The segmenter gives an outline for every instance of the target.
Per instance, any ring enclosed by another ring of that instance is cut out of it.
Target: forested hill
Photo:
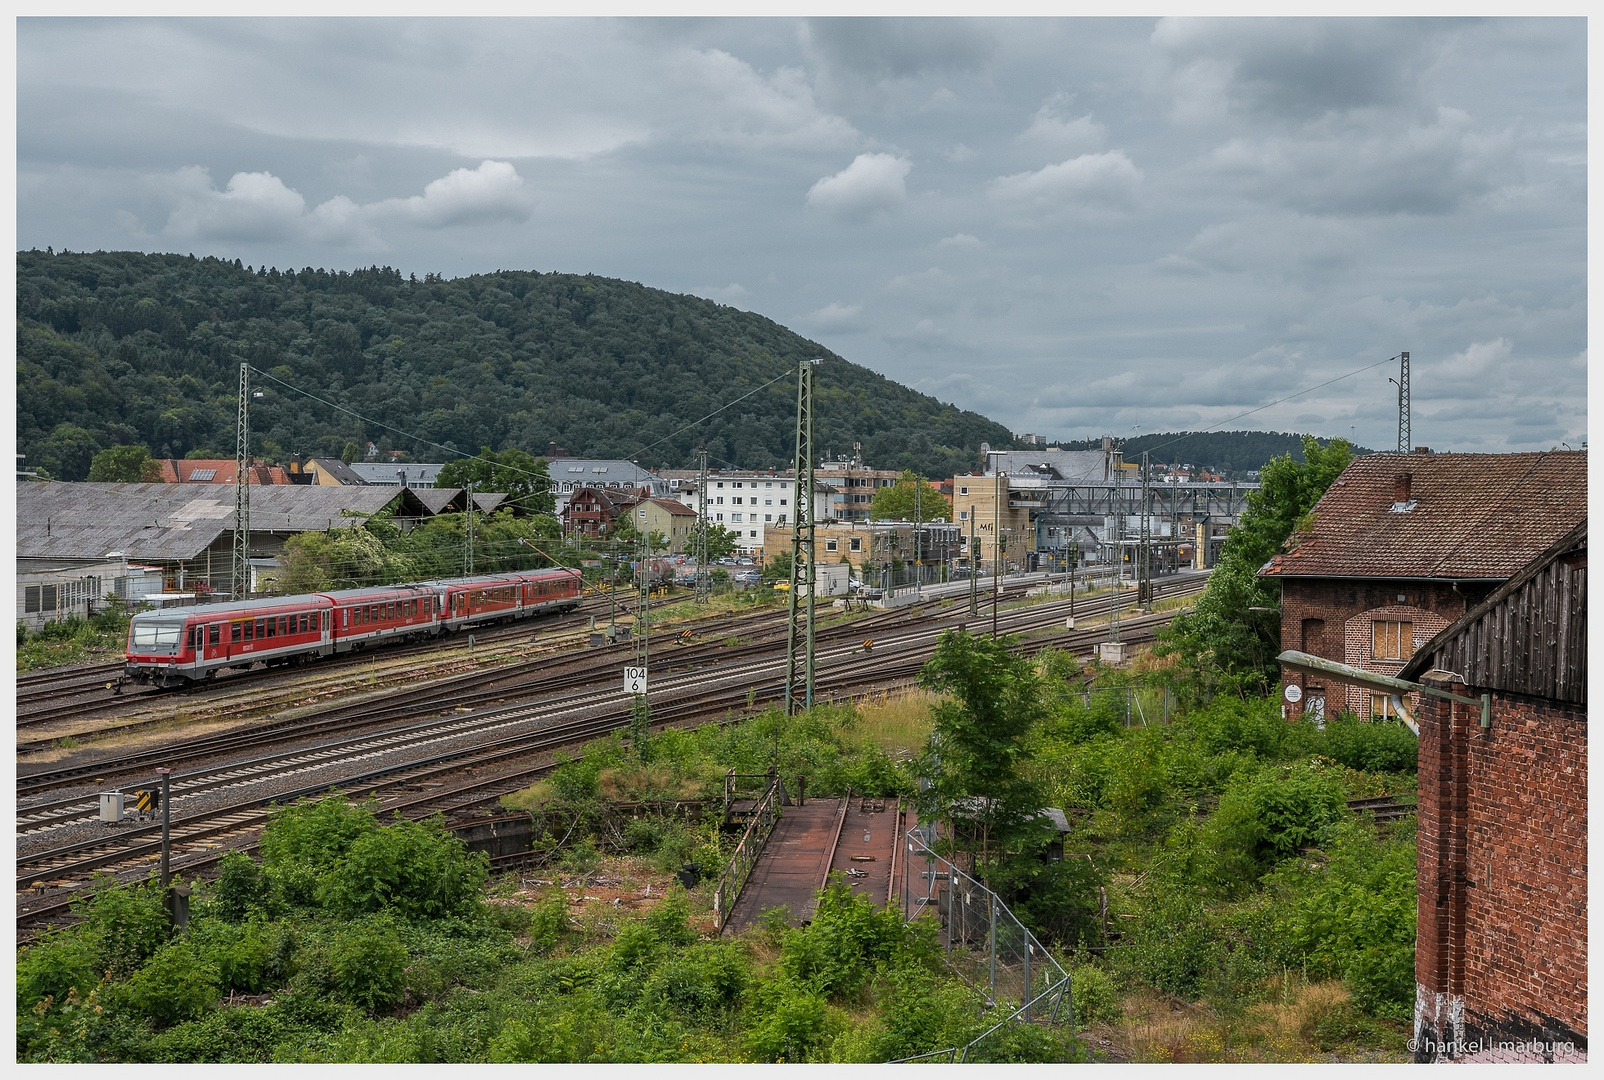
[[[1214,431],[1210,432],[1166,432],[1131,437],[1120,442],[1125,462],[1140,462],[1143,451],[1148,451],[1154,463],[1190,464],[1240,478],[1247,471],[1260,469],[1274,457],[1290,455],[1294,461],[1303,462],[1302,435],[1296,433],[1257,431]],[[1065,449],[1085,449],[1101,446],[1100,438],[1061,443]],[[1352,452],[1357,456],[1374,452],[1364,448],[1355,447]],[[1319,438],[1320,446],[1327,446],[1331,440]]]
[[[129,252],[18,254],[18,451],[58,479],[83,479],[97,449],[140,442],[159,458],[209,449],[233,457],[239,361],[243,359],[299,388],[379,422],[467,452],[515,447],[541,455],[553,441],[577,456],[634,458],[644,466],[692,466],[697,446],[706,444],[713,466],[787,467],[795,453],[795,378],[783,378],[693,428],[678,430],[813,357],[826,358],[816,375],[816,448],[846,455],[857,441],[870,464],[946,477],[975,467],[981,442],[1007,447],[1012,436],[1004,426],[899,385],[759,315],[611,278],[507,271],[450,280],[409,278],[385,267],[351,272],[261,270],[214,258]],[[416,461],[448,456],[260,379],[264,395],[252,403],[253,452],[265,457],[339,456],[349,442],[404,450]]]

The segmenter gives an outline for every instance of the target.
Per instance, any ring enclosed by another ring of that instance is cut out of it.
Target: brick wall
[[[1420,709],[1416,1050],[1416,1060],[1586,1060],[1586,709],[1495,693],[1491,729],[1481,729],[1479,709],[1422,694]],[[1456,674],[1435,671],[1421,678],[1423,683],[1472,697]]]
[[[1414,621],[1414,642],[1423,644],[1490,592],[1493,585],[1464,586],[1456,593],[1450,582],[1389,582],[1385,580],[1282,578],[1281,648],[1305,651],[1331,660],[1391,675],[1400,670],[1404,661],[1372,661],[1371,622],[1378,619]],[[1288,718],[1303,713],[1313,698],[1325,698],[1328,713],[1347,708],[1363,716],[1368,714],[1368,698],[1365,691],[1332,683],[1322,677],[1282,671],[1283,709]],[[1323,634],[1318,647],[1305,647],[1305,629],[1311,619],[1323,623]],[[1303,692],[1299,703],[1285,702],[1284,687],[1296,684]]]

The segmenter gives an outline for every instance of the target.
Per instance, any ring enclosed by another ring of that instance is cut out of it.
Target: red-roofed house
[[[1290,549],[1267,562],[1259,574],[1282,582],[1281,645],[1384,675],[1396,675],[1419,647],[1453,623],[1586,518],[1587,459],[1585,450],[1508,454],[1376,454],[1355,459],[1314,507],[1312,526],[1289,541]],[[1287,672],[1282,677],[1285,714],[1347,709],[1364,716],[1388,714],[1386,697],[1310,675]]]
[[[235,484],[236,463],[235,459],[163,459],[159,461],[162,483]],[[247,483],[254,485],[287,485],[294,482],[283,467],[253,460],[247,471]]]

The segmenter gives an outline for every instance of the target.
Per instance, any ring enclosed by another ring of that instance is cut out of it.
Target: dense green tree
[[[1289,542],[1296,544],[1295,530],[1351,459],[1350,445],[1340,438],[1323,447],[1312,437],[1304,437],[1304,462],[1282,455],[1263,468],[1260,489],[1250,493],[1240,523],[1231,529],[1205,592],[1192,613],[1179,616],[1160,633],[1157,653],[1177,656],[1193,690],[1206,696],[1220,690],[1245,694],[1261,694],[1279,678],[1275,656],[1280,652],[1280,582],[1258,578],[1258,570]]]
[[[1047,714],[1041,679],[1031,662],[1011,651],[1012,638],[994,639],[951,629],[941,635],[935,655],[922,670],[920,684],[945,696],[931,708],[934,721],[931,748],[919,768],[928,785],[919,795],[919,817],[945,821],[957,847],[972,853],[982,874],[990,863],[1041,833],[1037,817],[1043,805],[1041,791],[1024,766],[1029,759],[1028,734]]]
[[[266,396],[252,401],[253,450],[355,459],[369,443],[435,457],[434,443],[461,452],[483,446],[541,451],[552,441],[583,457],[650,457],[641,464],[690,466],[700,445],[718,458],[757,468],[789,465],[794,447],[795,369],[803,358],[826,357],[816,376],[816,437],[823,447],[861,444],[876,465],[944,477],[975,467],[980,444],[1009,445],[1006,427],[902,387],[760,316],[704,300],[603,277],[506,271],[447,280],[433,273],[416,280],[380,266],[351,272],[252,270],[228,260],[130,252],[62,253],[18,253],[18,450],[56,477],[83,479],[95,451],[140,442],[157,457],[183,457],[191,448],[233,445],[239,358],[248,359]],[[738,410],[718,407],[748,393]]]
[[[933,521],[950,521],[951,513],[948,503],[934,485],[921,479],[912,470],[904,470],[896,486],[879,488],[875,493],[871,507],[871,517],[876,520]]]
[[[160,466],[151,456],[147,448],[142,445],[120,445],[98,452],[92,459],[87,479],[92,482],[161,482]]]
[[[708,525],[708,535],[707,539],[708,555],[709,559],[716,559],[734,556],[738,549],[738,534],[717,523]]]
[[[477,456],[456,459],[443,466],[435,480],[438,487],[465,487],[471,482],[476,492],[502,492],[508,494],[508,501],[529,513],[550,514],[555,513],[555,501],[546,462],[516,448],[511,448],[498,452],[484,446]]]

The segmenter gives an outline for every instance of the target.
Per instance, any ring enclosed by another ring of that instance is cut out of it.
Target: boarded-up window
[[[41,585],[41,610],[47,612],[54,612],[57,608],[57,585]]]
[[[1325,623],[1323,619],[1318,618],[1302,619],[1301,630],[1301,651],[1316,656],[1325,656]]]
[[[1397,713],[1393,706],[1389,695],[1373,693],[1369,695],[1370,706],[1369,713],[1372,720],[1386,719],[1396,717]]]
[[[25,613],[37,613],[40,609],[40,599],[41,591],[39,586],[26,586],[24,591],[25,595]]]
[[[1411,621],[1388,621],[1378,620],[1373,622],[1373,659],[1408,659],[1413,653],[1412,631],[1413,626]]]

